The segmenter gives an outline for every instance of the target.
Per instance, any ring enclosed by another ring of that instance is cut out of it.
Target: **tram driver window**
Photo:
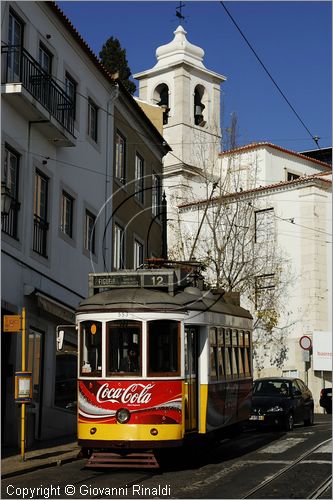
[[[83,321],[80,326],[81,347],[80,366],[80,374],[83,376],[101,376],[102,372],[101,342],[102,340],[102,323],[97,321]]]
[[[165,375],[180,376],[180,364],[179,355],[180,349],[179,344],[180,340],[179,335],[179,324],[177,321],[161,320],[156,321],[152,321],[148,323],[148,374],[151,376],[158,376]]]
[[[141,362],[141,322],[122,320],[120,321],[115,321],[107,323],[107,370],[108,374],[127,375],[141,375],[142,371]]]

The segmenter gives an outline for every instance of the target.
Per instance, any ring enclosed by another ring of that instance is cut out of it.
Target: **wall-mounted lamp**
[[[51,35],[50,34],[46,34],[46,38],[49,39],[51,38]]]
[[[8,187],[5,182],[1,182],[1,213],[4,215],[8,215],[11,208],[12,202],[12,198],[10,194],[10,191]]]
[[[43,165],[46,165],[47,164],[47,160],[45,158],[42,162]]]

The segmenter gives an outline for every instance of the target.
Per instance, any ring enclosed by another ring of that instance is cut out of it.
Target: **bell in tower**
[[[200,92],[198,88],[195,89],[194,102],[194,122],[196,125],[203,126],[206,124],[203,113],[205,106],[202,101],[202,97]]]
[[[169,104],[169,92],[168,88],[166,84],[161,84],[156,90],[157,94],[159,94],[160,100],[156,104],[162,108],[163,108],[163,125],[165,125],[168,123],[169,111],[170,111]]]

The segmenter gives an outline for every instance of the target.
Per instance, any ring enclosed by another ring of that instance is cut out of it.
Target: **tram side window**
[[[185,355],[184,359],[185,363],[185,379],[189,379],[196,376],[197,370],[197,347],[196,343],[197,335],[197,330],[195,327],[185,326]]]
[[[237,361],[238,355],[238,339],[237,330],[232,330],[232,370],[233,378],[237,378],[238,376],[238,365]]]
[[[102,337],[102,323],[97,321],[85,321],[80,323],[80,337],[81,341],[80,346],[81,346],[80,353],[80,374],[83,376],[101,376],[102,372],[102,351],[101,347]]]
[[[179,322],[166,320],[148,321],[148,375],[153,376],[165,376],[169,375],[176,376],[180,376],[180,347]]]
[[[214,328],[216,327],[210,328],[209,334],[210,342],[210,379],[213,380],[217,380],[218,367],[217,350],[217,341],[216,334],[217,336],[216,328]]]
[[[108,375],[116,374],[119,375],[129,375],[134,373],[136,376],[142,374],[141,353],[142,323],[138,321],[130,321],[122,320],[120,321],[112,321],[107,324],[107,371]]]
[[[244,377],[244,356],[243,354],[245,349],[244,348],[244,333],[242,330],[238,332],[238,344],[239,346],[237,350],[237,356],[238,372],[240,377]]]
[[[225,379],[225,365],[224,346],[223,329],[219,327],[217,329],[217,334],[218,354],[218,378],[221,380]]]
[[[251,374],[251,362],[250,355],[251,357],[250,342],[250,332],[248,331],[249,332],[244,332],[244,347],[243,354],[244,368],[245,376],[250,376]]]
[[[233,378],[232,377],[232,355],[231,348],[232,350],[231,343],[231,331],[230,329],[226,329],[224,333],[225,347],[225,374],[227,379]]]
[[[223,329],[220,327],[211,327],[210,330],[210,381],[219,380],[224,380],[226,377],[226,365],[224,347],[224,342]]]

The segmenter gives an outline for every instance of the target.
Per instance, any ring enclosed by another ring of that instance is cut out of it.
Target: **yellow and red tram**
[[[125,454],[134,451],[181,446],[189,434],[202,435],[221,430],[230,431],[250,417],[252,386],[251,338],[252,320],[250,313],[223,294],[198,288],[197,273],[186,273],[180,268],[146,269],[90,275],[90,297],[81,303],[77,313],[77,323],[79,335],[78,414],[78,442],[87,457],[94,451],[107,451]]]

